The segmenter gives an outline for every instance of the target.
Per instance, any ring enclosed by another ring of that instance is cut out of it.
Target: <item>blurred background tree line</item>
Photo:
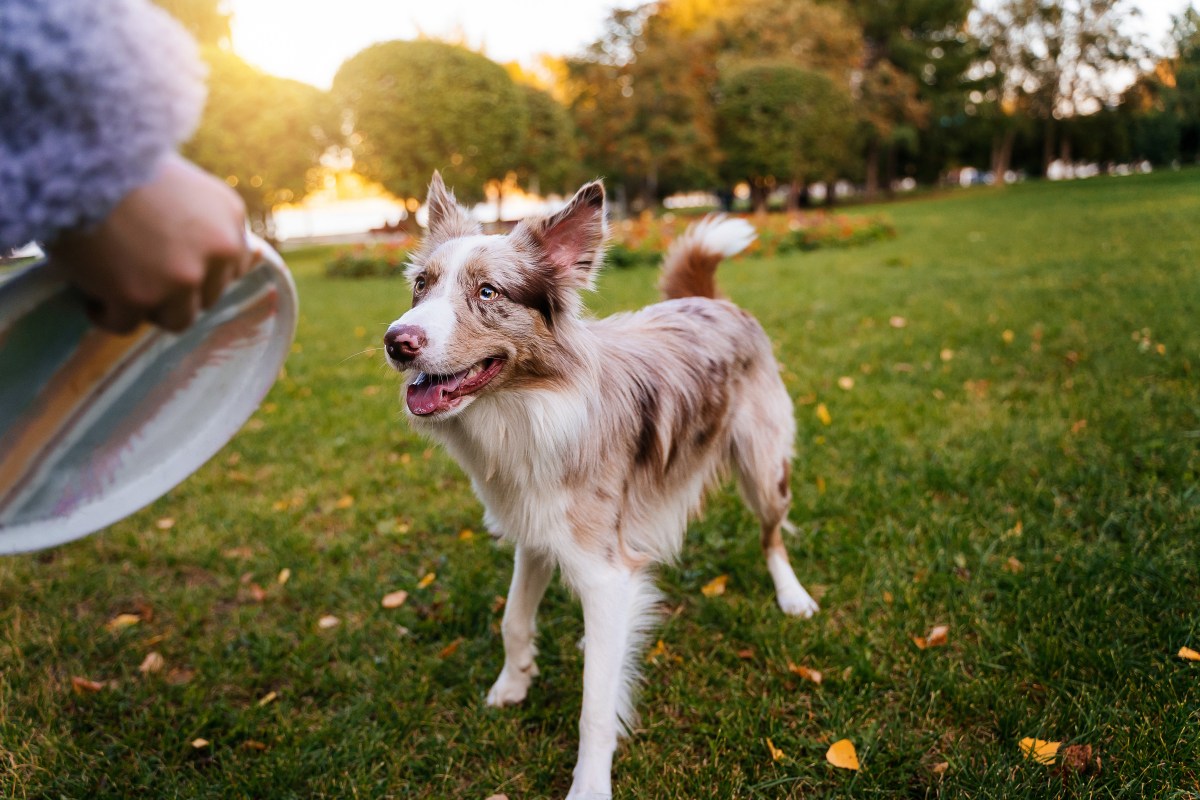
[[[734,184],[747,183],[755,207],[783,188],[790,205],[805,204],[813,183],[845,179],[860,185],[868,197],[889,191],[902,178],[932,185],[960,167],[973,166],[1001,176],[1013,170],[1040,176],[1055,161],[1193,163],[1200,155],[1200,16],[1192,5],[1174,20],[1168,52],[1155,54],[1130,34],[1126,23],[1137,7],[1129,0],[665,0],[611,13],[599,38],[578,57],[548,62],[537,76],[460,47],[435,41],[395,41],[370,46],[343,64],[330,92],[259,72],[229,52],[229,23],[217,0],[155,0],[182,20],[202,44],[211,70],[209,105],[187,155],[237,186],[260,227],[267,226],[272,206],[303,197],[318,163],[340,160],[402,199],[420,197],[433,169],[440,169],[463,201],[497,200],[516,187],[536,193],[564,192],[590,177],[604,176],[617,201],[638,211],[677,191],[704,190],[726,195]],[[1119,95],[1111,87],[1121,71],[1136,79]]]

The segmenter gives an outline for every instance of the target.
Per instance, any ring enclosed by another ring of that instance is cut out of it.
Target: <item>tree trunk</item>
[[[1043,177],[1048,173],[1048,169],[1054,158],[1054,150],[1055,130],[1053,117],[1046,119],[1044,128],[1043,149]]]
[[[866,179],[865,194],[867,199],[873,199],[877,196],[879,187],[879,172],[880,150],[878,139],[872,139],[869,144],[866,156]],[[832,199],[832,191],[828,196]]]
[[[992,170],[997,184],[1004,185],[1006,173],[1010,170],[1012,151],[1015,139],[1015,128],[1007,127],[993,138],[992,153]]]
[[[786,211],[791,212],[797,211],[800,207],[802,194],[804,191],[804,181],[793,181],[789,183],[786,206]]]
[[[889,199],[894,197],[894,188],[896,176],[896,147],[894,142],[889,141],[886,147],[885,172],[885,176],[884,193]]]

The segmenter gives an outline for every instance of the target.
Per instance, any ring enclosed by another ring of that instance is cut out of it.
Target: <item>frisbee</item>
[[[261,256],[258,264],[235,283],[186,330],[177,335],[145,324],[132,334],[118,336],[95,327],[88,318],[82,296],[40,263],[0,284],[0,553],[9,554],[54,546],[100,530],[157,499],[198,469],[230,440],[261,403],[289,353],[297,318],[297,295],[290,274],[277,252],[252,235],[249,244]]]

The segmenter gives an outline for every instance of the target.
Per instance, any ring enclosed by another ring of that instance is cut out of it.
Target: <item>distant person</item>
[[[176,151],[196,128],[204,103],[204,68],[191,37],[171,16],[145,0],[0,0],[0,255],[31,241],[38,241],[65,276],[89,298],[89,310],[98,326],[124,333],[146,320],[176,332],[190,325],[200,309],[213,305],[225,286],[252,266],[254,257],[246,243],[244,203],[226,183],[181,158]]]

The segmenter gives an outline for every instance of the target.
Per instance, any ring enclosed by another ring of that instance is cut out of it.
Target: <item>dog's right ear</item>
[[[426,205],[428,212],[428,229],[427,244],[437,244],[461,236],[467,236],[481,233],[482,227],[472,219],[468,211],[457,203],[453,192],[447,189],[439,172],[434,171],[427,195]]]

